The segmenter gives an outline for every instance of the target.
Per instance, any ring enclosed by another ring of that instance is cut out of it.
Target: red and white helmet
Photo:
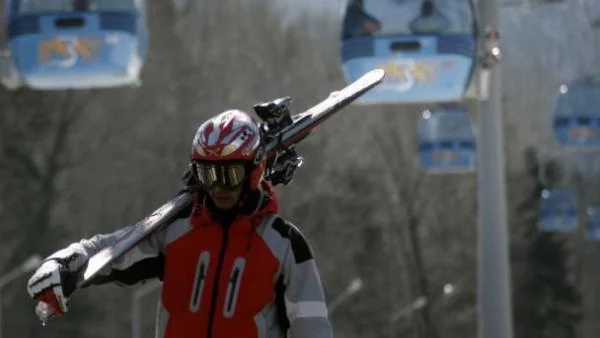
[[[201,184],[207,189],[216,184],[233,187],[238,186],[247,181],[251,190],[257,189],[264,174],[266,160],[261,141],[260,129],[256,122],[245,112],[238,110],[228,110],[204,122],[198,129],[193,140],[192,149],[192,161]]]

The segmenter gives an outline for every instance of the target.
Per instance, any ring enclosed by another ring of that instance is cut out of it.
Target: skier
[[[204,122],[197,130],[192,145],[191,172],[199,185],[193,191],[193,203],[170,224],[126,253],[95,279],[93,285],[113,282],[131,285],[153,278],[159,278],[163,285],[156,326],[156,336],[170,338],[200,337],[215,338],[242,337],[257,337],[328,338],[332,336],[322,285],[312,249],[299,229],[278,215],[278,200],[271,184],[263,179],[266,161],[260,129],[250,115],[238,110],[228,110]],[[68,311],[67,303],[89,258],[131,229],[127,227],[109,234],[102,234],[76,242],[46,258],[28,282],[27,289],[32,298],[49,304],[53,312],[60,316]]]

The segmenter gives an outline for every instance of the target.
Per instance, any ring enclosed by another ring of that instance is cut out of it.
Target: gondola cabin
[[[583,9],[586,13],[587,19],[591,27],[595,29],[600,29],[600,2],[596,0],[582,0]]]
[[[473,128],[468,111],[466,107],[459,107],[445,108],[439,107],[434,109],[424,111],[418,123],[417,137],[418,149],[418,154],[420,165],[427,171],[436,173],[455,172],[469,172],[475,169],[476,151],[476,140]]]
[[[386,78],[382,84],[361,97],[358,102],[364,104],[389,103],[427,103],[447,101],[461,101],[469,87],[474,69],[476,53],[476,22],[472,4],[469,0],[348,0],[341,31],[341,56],[342,70],[347,82],[352,82],[365,72],[374,68],[382,68],[386,70]]]
[[[538,227],[540,230],[550,232],[565,232],[574,230],[577,226],[578,222],[578,203],[575,195],[571,190],[564,188],[554,188],[552,189],[544,189],[541,193],[539,208]]]
[[[593,205],[588,207],[587,213],[587,217],[585,233],[585,237],[590,240],[600,240],[600,205]]]
[[[569,84],[564,84],[560,86],[555,108],[553,120],[553,129],[555,137],[559,145],[565,148],[572,149],[600,149],[600,77],[587,76]]]
[[[0,61],[0,81],[9,89],[24,87],[39,90],[84,89],[137,85],[140,81],[140,74],[146,59],[149,35],[146,18],[145,0],[6,0],[5,27],[7,45]]]

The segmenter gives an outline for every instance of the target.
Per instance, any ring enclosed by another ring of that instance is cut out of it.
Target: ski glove
[[[27,285],[27,289],[30,296],[35,300],[47,303],[55,314],[62,315],[68,311],[67,304],[69,297],[75,289],[79,273],[86,264],[88,260],[88,255],[82,246],[75,242],[68,247],[58,251],[47,258],[43,262],[30,279]]]

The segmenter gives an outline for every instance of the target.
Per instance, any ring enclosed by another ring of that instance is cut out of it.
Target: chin
[[[235,206],[235,204],[225,204],[227,205],[215,203],[215,205],[218,209],[225,210],[225,211],[233,209]]]

